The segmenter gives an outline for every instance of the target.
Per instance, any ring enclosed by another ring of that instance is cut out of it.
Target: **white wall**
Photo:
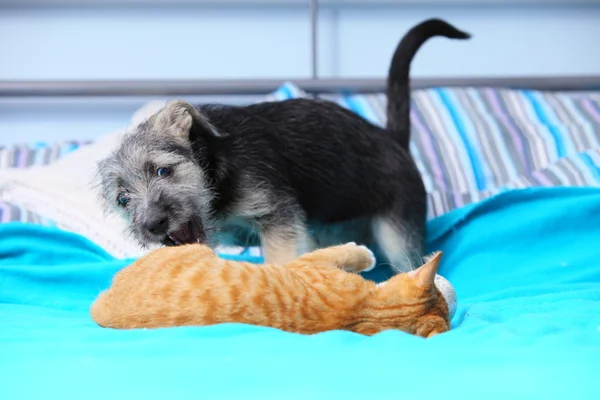
[[[40,1],[0,1],[0,80],[43,79],[136,79],[279,78],[310,77],[310,31],[308,6],[301,2],[288,0],[270,1],[268,5],[250,7],[230,4],[205,6],[200,2],[175,2],[168,6],[162,0],[125,5],[90,5],[85,1],[49,1],[60,6],[42,6]],[[444,18],[475,36],[471,41],[461,43],[437,38],[425,45],[414,61],[413,76],[491,76],[600,74],[600,1],[587,0],[588,5],[574,5],[575,1],[538,0],[536,5],[499,5],[493,0],[439,1],[424,0],[418,5],[403,0],[364,5],[366,2],[330,1],[321,10],[319,33],[319,72],[322,77],[382,77],[386,73],[390,56],[397,42],[407,29],[424,19],[436,16]],[[139,102],[96,102],[74,108],[65,101],[61,106],[4,99],[0,101],[0,142],[38,138],[95,137],[108,129],[122,126]]]

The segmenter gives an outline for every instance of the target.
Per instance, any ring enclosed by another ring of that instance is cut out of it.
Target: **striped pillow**
[[[429,196],[429,216],[433,217],[469,203],[513,187],[545,186],[600,186],[598,152],[600,148],[600,92],[547,92],[486,88],[437,88],[413,91],[411,115],[412,132],[411,139],[411,151],[422,174]],[[386,94],[362,95],[338,96],[336,101],[380,126],[385,124]]]

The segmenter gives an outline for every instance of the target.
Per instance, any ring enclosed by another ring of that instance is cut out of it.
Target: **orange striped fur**
[[[194,244],[157,249],[117,273],[110,288],[99,295],[91,309],[91,316],[100,326],[120,329],[151,328],[192,325],[200,326],[231,322],[245,323],[278,328],[287,331],[308,334],[331,330],[342,329],[369,335],[388,329],[395,329],[426,337],[449,330],[449,313],[446,301],[433,283],[441,254],[437,254],[416,270],[396,275],[379,286],[356,273],[372,268],[375,261],[371,252],[363,246],[350,243],[310,252],[285,265],[264,265],[224,260],[204,245]]]

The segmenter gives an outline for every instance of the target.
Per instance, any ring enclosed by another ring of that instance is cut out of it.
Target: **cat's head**
[[[448,290],[452,290],[451,286],[442,289],[446,293],[442,292],[436,283],[437,272],[442,253],[438,251],[426,259],[424,264],[415,270],[399,274],[378,285],[376,291],[376,299],[379,306],[375,308],[375,312],[380,316],[379,321],[385,321],[384,329],[398,329],[424,337],[428,337],[450,330],[451,309],[448,303],[455,300],[448,297]]]

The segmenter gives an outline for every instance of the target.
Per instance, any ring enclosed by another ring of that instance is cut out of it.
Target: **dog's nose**
[[[145,228],[151,233],[157,235],[166,233],[168,228],[168,218],[166,214],[160,213],[149,218],[145,224]]]

